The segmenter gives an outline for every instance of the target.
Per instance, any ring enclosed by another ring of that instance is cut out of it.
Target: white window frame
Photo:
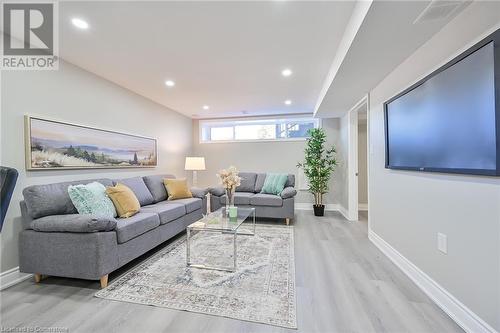
[[[203,130],[206,126],[215,124],[222,126],[233,126],[233,128],[240,122],[243,124],[251,124],[250,122],[258,123],[259,121],[266,120],[291,120],[295,119],[300,120],[312,120],[314,123],[314,128],[321,128],[321,118],[316,118],[311,114],[298,114],[296,115],[282,115],[272,116],[250,117],[227,118],[213,119],[200,119],[198,128],[199,142],[201,144],[233,143],[244,143],[267,142],[280,142],[301,141],[305,141],[307,137],[287,138],[261,139],[249,139],[239,140],[235,139],[229,140],[213,140],[203,141]],[[234,137],[234,129],[233,130],[233,139]]]

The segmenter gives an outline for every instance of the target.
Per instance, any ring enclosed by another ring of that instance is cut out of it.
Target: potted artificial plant
[[[313,207],[315,216],[323,216],[324,212],[323,195],[328,192],[328,183],[337,163],[335,156],[336,151],[333,145],[329,148],[326,147],[326,132],[321,128],[315,128],[308,131],[309,137],[306,142],[304,161],[297,164],[297,167],[302,168],[309,184],[308,191],[314,195],[315,201]]]

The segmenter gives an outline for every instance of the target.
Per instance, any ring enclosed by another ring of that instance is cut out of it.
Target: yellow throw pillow
[[[140,208],[140,204],[137,198],[130,188],[120,183],[119,183],[112,187],[107,187],[106,192],[112,201],[115,207],[120,218],[127,218],[132,216],[139,212]]]
[[[167,178],[163,180],[165,186],[168,194],[168,199],[166,200],[172,200],[186,198],[192,198],[192,194],[189,189],[187,184],[187,180],[185,179],[169,179]]]

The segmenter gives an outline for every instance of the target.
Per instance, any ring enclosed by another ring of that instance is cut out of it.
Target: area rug
[[[268,225],[257,225],[255,236],[237,236],[237,249],[238,269],[235,273],[186,267],[186,240],[185,236],[177,240],[160,251],[143,263],[134,268],[104,289],[97,292],[95,296],[111,300],[129,302],[213,315],[266,324],[290,328],[297,328],[296,317],[296,304],[293,227]],[[232,235],[219,233],[199,232],[192,236],[191,261],[195,263],[230,266],[232,262],[233,244]]]

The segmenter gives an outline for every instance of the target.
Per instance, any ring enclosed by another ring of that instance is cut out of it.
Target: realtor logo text
[[[58,69],[58,59],[57,55],[58,47],[57,20],[57,3],[52,2],[18,3],[2,3],[2,27],[4,32],[2,44],[2,54],[1,69],[6,70],[51,70]]]

